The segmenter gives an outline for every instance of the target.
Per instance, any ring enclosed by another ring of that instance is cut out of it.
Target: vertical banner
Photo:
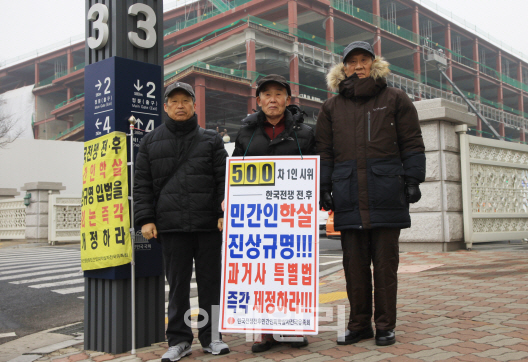
[[[128,197],[127,146],[125,133],[113,132],[84,143],[83,186],[81,224],[81,265],[83,270],[89,270],[105,268],[130,263],[132,259]]]
[[[319,185],[319,156],[284,156],[280,157],[229,157],[226,172],[225,208],[221,305],[220,310],[220,331],[232,333],[261,332],[296,335],[318,333],[318,297],[319,227],[318,223]]]

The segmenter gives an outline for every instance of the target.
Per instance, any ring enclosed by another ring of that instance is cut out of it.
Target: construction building
[[[227,0],[188,1],[164,12],[164,68],[165,86],[175,81],[184,81],[195,87],[199,122],[201,126],[227,132],[233,140],[243,118],[257,108],[254,95],[257,79],[272,72],[283,75],[291,82],[292,102],[301,106],[306,113],[305,122],[314,126],[322,101],[334,95],[326,89],[325,76],[330,67],[342,61],[342,50],[352,41],[361,40],[373,43],[376,54],[384,56],[391,64],[392,73],[388,79],[389,85],[403,89],[413,99],[445,98],[460,103],[464,102],[441,76],[436,67],[424,60],[424,49],[435,49],[443,52],[447,58],[447,74],[473,103],[500,135],[509,141],[525,143],[528,126],[528,114],[524,112],[528,89],[528,59],[514,49],[506,47],[477,28],[470,30],[461,25],[465,20],[446,13],[427,0]],[[84,125],[84,79],[85,41],[81,40],[27,59],[20,59],[0,64],[0,94],[24,86],[34,84],[35,106],[33,124],[34,138],[83,141]],[[470,133],[493,138],[493,132],[481,121]]]

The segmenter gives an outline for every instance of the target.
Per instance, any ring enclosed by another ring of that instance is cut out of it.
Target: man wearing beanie
[[[385,78],[390,72],[388,63],[382,57],[376,57],[370,43],[356,41],[345,47],[342,64],[336,65],[327,76],[327,82],[330,89],[339,93],[324,103],[318,116],[316,131],[316,151],[321,157],[321,207],[335,212],[334,226],[341,234],[343,261],[350,312],[348,327],[344,337],[338,338],[337,344],[350,344],[374,337],[372,325],[372,277],[374,280],[374,321],[376,329],[376,344],[382,346],[395,344],[397,289],[397,274],[399,259],[398,241],[401,229],[410,227],[409,203],[416,203],[421,197],[419,185],[425,179],[425,162],[424,145],[416,109],[406,93],[399,89],[388,87]]]
[[[271,74],[258,81],[256,92],[257,102],[261,110],[249,116],[243,120],[244,125],[237,134],[233,156],[277,156],[300,155],[315,155],[315,138],[312,128],[304,124],[303,112],[297,105],[290,105],[291,97],[291,89],[286,79],[279,75]],[[260,341],[253,344],[252,352],[264,352],[279,344],[272,334],[263,334]],[[298,336],[298,341],[291,342],[291,347],[298,348],[308,345],[308,339],[303,336]]]
[[[191,353],[193,334],[185,315],[190,310],[190,284],[194,259],[198,293],[199,307],[207,313],[207,323],[199,328],[198,336],[204,352],[216,355],[229,353],[229,348],[220,338],[218,331],[212,331],[212,306],[220,303],[222,229],[223,225],[223,214],[221,206],[224,196],[225,165],[227,153],[220,135],[215,131],[202,129],[197,123],[194,89],[188,84],[176,81],[166,89],[164,103],[164,123],[143,138],[136,161],[134,192],[135,224],[141,227],[142,235],[148,239],[156,238],[161,242],[167,280],[170,286],[169,297],[167,337],[169,349],[162,357],[162,362],[177,361]]]

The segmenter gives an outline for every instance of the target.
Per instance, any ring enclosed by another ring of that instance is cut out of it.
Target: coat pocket
[[[358,204],[358,192],[357,177],[352,168],[350,166],[345,168],[334,169],[332,176],[333,188],[333,195],[335,211],[337,212],[344,211],[348,211],[356,209]]]
[[[373,165],[372,170],[374,183],[373,184],[373,194],[374,207],[378,209],[400,209],[405,207],[404,178],[403,180],[404,171],[402,166],[396,165]]]

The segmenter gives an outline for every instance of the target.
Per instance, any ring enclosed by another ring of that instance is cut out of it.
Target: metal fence
[[[81,211],[81,198],[77,195],[50,195],[49,199],[48,224],[48,242],[52,245],[60,241],[80,241]]]
[[[462,131],[460,135],[463,210],[464,216],[464,230],[466,246],[470,250],[473,243],[489,241],[515,240],[528,238],[528,145],[519,144],[471,136]]]
[[[0,240],[25,239],[26,221],[26,208],[23,197],[14,199],[0,200]]]

